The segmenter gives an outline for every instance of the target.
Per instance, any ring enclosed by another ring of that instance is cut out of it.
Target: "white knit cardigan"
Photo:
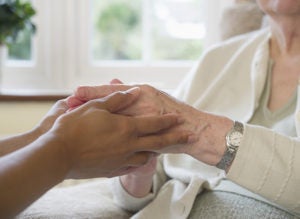
[[[260,195],[295,214],[300,214],[300,154],[300,142],[298,138],[285,136],[265,128],[246,124],[244,137],[235,159],[227,176],[221,170],[204,164],[187,155],[174,155],[168,154],[161,157],[157,172],[153,181],[153,193],[143,198],[135,198],[129,195],[122,187],[117,177],[113,184],[114,199],[119,205],[128,210],[137,211],[132,218],[170,218],[174,219],[187,218],[193,205],[194,199],[204,188],[212,189],[225,177],[255,193]],[[206,52],[198,64],[186,78],[175,94],[178,98],[192,105],[197,109],[215,113],[246,123],[250,120],[257,106],[265,84],[269,55],[269,45],[270,31],[267,29],[235,38],[212,48]],[[299,110],[300,104],[298,100],[295,116],[295,125],[299,136],[299,125],[300,117]]]

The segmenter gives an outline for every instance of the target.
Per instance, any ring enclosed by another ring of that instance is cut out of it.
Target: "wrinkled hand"
[[[198,112],[195,109],[165,93],[165,92],[158,90],[148,85],[137,85],[141,89],[141,93],[137,101],[129,107],[125,109],[117,112],[124,115],[140,116],[141,115],[162,115],[170,113],[175,113],[182,116],[186,122],[180,126],[176,127],[177,131],[189,130],[192,132],[197,131],[199,123],[198,124],[196,120],[197,116],[195,114]],[[88,101],[96,98],[100,98],[120,90],[126,90],[134,86],[120,84],[120,81],[114,81],[114,83],[110,85],[94,86],[95,87],[83,86],[78,88],[73,96],[72,96],[67,100],[69,107],[75,107]],[[192,144],[186,144],[183,148],[182,145],[178,145],[166,148],[160,152],[167,153],[186,153],[190,154]],[[194,136],[190,138],[189,143],[196,142],[197,138]]]
[[[160,115],[168,113],[182,113],[182,109],[193,108],[188,105],[181,101],[180,101],[168,94],[149,85],[125,85],[118,79],[112,80],[110,85],[92,86],[81,86],[77,88],[74,94],[67,99],[68,107],[72,108],[76,107],[91,100],[98,98],[102,98],[114,92],[120,91],[124,91],[130,89],[134,87],[139,87],[141,91],[139,98],[132,106],[125,109],[119,112],[120,113],[134,116],[139,115]]]
[[[179,131],[187,130],[193,133],[188,144],[172,146],[164,149],[159,152],[164,153],[185,153],[190,155],[197,159],[210,165],[216,165],[224,153],[225,137],[226,134],[232,126],[232,120],[225,117],[212,114],[198,110],[176,99],[171,96],[148,85],[139,85],[141,92],[139,99],[131,106],[118,112],[127,115],[162,115],[166,113],[175,113],[181,116],[184,120],[183,124],[173,129]],[[83,103],[89,100],[107,95],[118,90],[125,90],[130,88],[133,86],[118,84],[121,82],[116,79],[112,85],[108,85],[89,87],[87,86],[78,88],[73,96],[68,99],[68,104],[71,106],[76,106],[76,104]]]
[[[114,93],[104,98],[92,100],[68,113],[60,117],[55,123],[51,131],[60,141],[64,145],[66,153],[72,167],[69,177],[74,178],[109,177],[122,174],[128,168],[140,166],[148,162],[149,157],[152,153],[146,151],[157,151],[169,145],[187,143],[190,132],[173,132],[168,131],[169,128],[180,123],[178,116],[172,115],[154,116],[132,117],[115,114],[111,113],[124,110],[132,104],[137,98],[140,89],[135,89],[128,92],[120,92]]]
[[[162,100],[159,98],[161,92],[147,85],[138,85],[141,89],[141,93],[137,102],[133,105],[119,112],[120,113],[127,115],[135,116],[140,115],[161,115],[168,112],[164,111]],[[67,101],[70,108],[74,108],[93,99],[102,98],[114,92],[127,90],[136,86],[132,86],[117,84],[112,85],[107,85],[91,87],[86,86],[82,86],[78,88],[73,96],[69,97]]]

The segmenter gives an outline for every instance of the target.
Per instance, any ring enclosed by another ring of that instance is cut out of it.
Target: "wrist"
[[[199,111],[197,111],[195,115],[191,115],[189,122],[192,124],[191,127],[194,131],[196,136],[198,137],[198,141],[197,141],[188,147],[189,149],[188,154],[201,161],[209,165],[215,166],[221,159],[226,149],[226,135],[229,131],[233,125],[233,121],[225,117],[215,115]]]
[[[126,174],[128,175],[120,176],[120,181],[124,189],[131,195],[137,198],[141,198],[144,197],[150,193],[152,188],[153,179],[153,175],[154,174],[141,177],[131,174]]]
[[[67,146],[66,142],[58,135],[52,131],[42,134],[41,138],[44,141],[52,148],[53,153],[55,153],[57,157],[57,161],[59,164],[60,168],[64,174],[63,175],[64,179],[69,178],[71,172],[74,165],[74,157]]]
[[[228,133],[226,135],[226,149],[224,152],[222,157],[215,167],[217,167],[226,171],[227,173],[234,159],[238,149],[241,143],[244,131],[244,125],[241,123],[237,121],[235,121],[232,127]]]
[[[41,127],[39,126],[36,127],[32,130],[29,132],[29,135],[32,137],[30,138],[34,140],[33,141],[37,139],[41,136],[47,132],[43,131]]]

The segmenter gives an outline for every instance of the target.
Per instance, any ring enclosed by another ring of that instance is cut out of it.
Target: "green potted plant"
[[[4,57],[4,51],[5,47],[13,43],[17,40],[19,33],[25,29],[29,30],[32,34],[36,32],[36,27],[31,21],[32,16],[33,16],[37,13],[29,1],[13,0],[0,0],[0,82],[1,84],[2,68],[2,64]]]

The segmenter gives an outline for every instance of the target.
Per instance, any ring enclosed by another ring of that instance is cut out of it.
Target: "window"
[[[27,61],[32,60],[32,37],[30,32],[25,30],[21,33],[19,35],[17,40],[15,44],[9,46],[8,51],[8,59],[11,60],[25,60]]]
[[[93,60],[145,60],[149,61],[160,60],[194,60],[198,58],[203,48],[203,40],[206,35],[206,28],[204,22],[203,12],[205,0],[188,0],[184,1],[172,0],[154,0],[150,1],[132,0],[133,1],[119,0],[106,1],[92,0],[92,54]]]
[[[92,43],[91,41],[92,59],[95,60],[140,60],[142,57],[142,43],[143,39],[142,32],[142,1],[138,0],[133,0],[129,1],[123,0],[101,1],[93,0],[91,2],[92,10],[91,14],[92,18]]]
[[[81,84],[88,84],[93,85],[107,83],[113,78],[118,78],[127,83],[149,83],[162,89],[174,89],[200,56],[204,48],[218,41],[218,24],[221,10],[232,2],[219,0],[208,1],[204,0],[80,0],[46,0],[42,1],[32,0],[38,13],[34,20],[37,25],[37,34],[33,37],[24,32],[19,43],[9,48],[5,70],[3,87],[9,89],[42,89],[71,90]]]

